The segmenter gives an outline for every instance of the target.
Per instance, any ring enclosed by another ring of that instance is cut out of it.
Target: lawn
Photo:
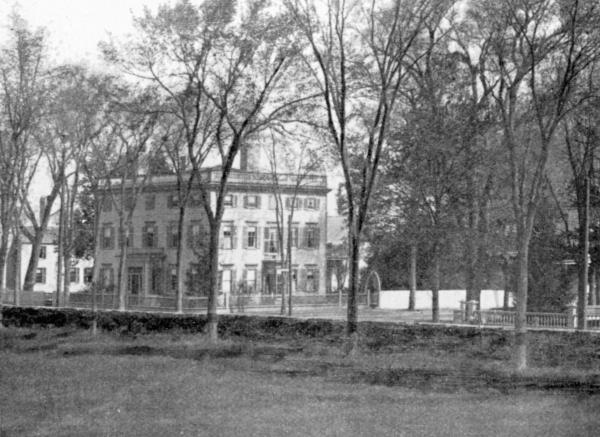
[[[165,436],[172,435],[195,436],[378,436],[449,436],[512,435],[575,436],[598,435],[600,400],[597,369],[564,370],[560,368],[536,369],[518,379],[507,370],[503,359],[473,359],[473,355],[450,348],[428,347],[377,350],[365,349],[354,359],[346,359],[339,344],[309,339],[254,342],[241,338],[230,338],[215,346],[209,344],[199,335],[176,333],[133,335],[103,334],[93,338],[86,332],[70,328],[34,329],[6,328],[0,332],[0,427],[2,436]]]

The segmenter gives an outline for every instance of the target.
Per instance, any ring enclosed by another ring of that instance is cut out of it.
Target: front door
[[[137,295],[141,294],[142,289],[142,285],[143,271],[142,267],[129,267],[128,272],[128,293],[131,295]]]
[[[274,261],[263,261],[263,270],[262,268],[263,276],[263,294],[274,295],[276,292],[276,267]]]

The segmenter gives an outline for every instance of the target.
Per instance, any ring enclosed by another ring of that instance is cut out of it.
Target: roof
[[[238,189],[261,189],[269,191],[272,189],[273,181],[273,176],[271,172],[242,171],[238,169],[231,169],[228,178],[228,188],[233,190]],[[299,188],[300,192],[311,191],[316,191],[324,194],[328,192],[327,181],[327,176],[324,174],[308,174],[302,176]],[[147,182],[149,190],[161,188],[163,189],[175,186],[177,178],[174,174],[172,175],[160,175],[151,177]],[[202,179],[210,186],[216,187],[220,182],[222,176],[220,167],[212,167],[210,168],[204,168],[200,171]],[[279,187],[285,190],[289,190],[294,188],[299,177],[294,174],[282,174],[277,175]],[[118,186],[120,183],[120,179],[111,179],[111,186]]]

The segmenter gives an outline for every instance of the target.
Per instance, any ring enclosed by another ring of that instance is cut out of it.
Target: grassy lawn
[[[87,332],[70,329],[27,329],[5,328],[0,334],[0,435],[53,436],[198,436],[372,436],[449,436],[512,435],[575,436],[598,435],[600,402],[597,368],[563,370],[559,367],[536,369],[519,379],[510,374],[503,358],[475,358],[477,354],[441,347],[365,350],[357,358],[350,360],[343,356],[340,345],[312,340],[254,342],[238,338],[229,339],[216,346],[208,345],[200,335],[170,333],[126,336],[104,334],[92,339]]]

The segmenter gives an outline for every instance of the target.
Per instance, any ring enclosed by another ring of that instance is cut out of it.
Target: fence
[[[556,328],[560,329],[575,327],[570,313],[555,313],[533,312],[528,312],[526,315],[526,326],[531,327]],[[475,311],[473,322],[481,325],[500,326],[514,326],[516,313],[512,311],[492,310],[485,310],[483,311]]]
[[[281,307],[281,295],[258,294],[250,295],[228,295],[220,294],[217,299],[217,307],[222,310],[234,309],[239,310]],[[91,292],[75,292],[69,294],[68,302],[60,302],[60,306],[91,309],[95,300],[95,308],[110,310],[119,308],[119,296],[113,293],[96,293],[95,297]],[[157,296],[125,295],[125,306],[126,310],[147,311],[158,311],[171,312],[176,310],[177,304],[175,296]],[[56,297],[54,293],[36,292],[20,292],[17,299],[14,291],[5,289],[0,292],[0,303],[11,305],[30,306],[54,306]],[[300,294],[292,295],[292,305],[296,307],[343,306],[347,304],[347,293],[328,293],[326,294]],[[183,296],[183,312],[205,312],[208,305],[208,296]],[[359,294],[356,301],[360,305],[366,305],[368,301],[366,294]]]

